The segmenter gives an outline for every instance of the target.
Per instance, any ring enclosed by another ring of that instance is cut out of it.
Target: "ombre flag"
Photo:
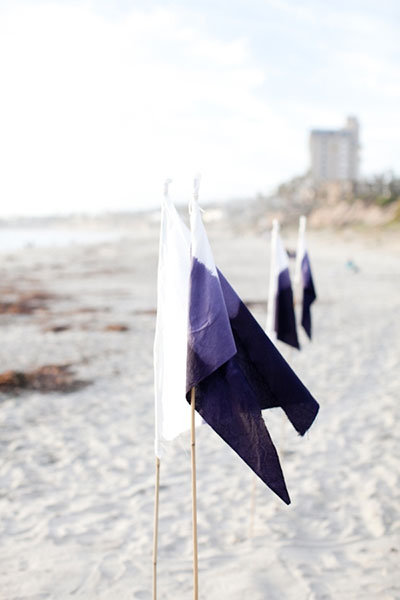
[[[302,288],[302,312],[301,323],[310,340],[312,336],[311,305],[316,299],[316,294],[313,281],[309,256],[307,251],[305,239],[306,217],[302,216],[299,222],[299,227],[298,242],[296,256],[295,281],[295,285]]]
[[[194,387],[196,392],[195,407],[203,418],[216,432],[285,503],[289,504],[290,500],[277,453],[260,411],[266,408],[281,407],[297,431],[303,435],[313,423],[319,408],[318,404],[294,373],[215,265],[197,202],[193,201],[191,213],[191,223],[192,257],[190,279],[188,343],[186,399],[190,400],[190,390]]]
[[[166,443],[190,428],[190,408],[185,400],[188,323],[187,319],[188,311],[190,267],[190,232],[183,223],[168,195],[168,182],[167,180],[161,210],[161,222],[159,251],[156,330],[154,345],[155,418],[155,452],[157,457],[161,457]]]
[[[279,223],[274,219],[271,237],[271,260],[269,290],[266,329],[267,333],[272,339],[276,338],[300,350],[300,347],[297,334],[293,294],[290,277],[288,256],[286,251],[283,246],[279,233]]]

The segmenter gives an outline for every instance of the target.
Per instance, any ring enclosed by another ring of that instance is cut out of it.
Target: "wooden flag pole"
[[[252,489],[251,500],[250,519],[249,532],[249,536],[251,539],[254,535],[254,523],[255,519],[256,501],[256,491],[257,477],[254,472],[252,477],[253,479]]]
[[[155,492],[154,515],[154,523],[153,546],[153,600],[157,600],[157,562],[158,540],[158,528],[159,506],[160,468],[160,459],[156,456],[155,481]]]
[[[277,219],[273,219],[272,225],[271,238],[270,271],[268,297],[267,308],[266,326],[265,331],[269,338],[275,343],[277,338],[274,326],[276,309],[274,300],[277,290],[276,257],[277,249],[276,251],[277,237],[279,232],[280,226]],[[256,508],[257,482],[257,475],[253,472],[252,481],[252,487],[250,513],[249,526],[249,538],[252,538],[254,534],[254,527]]]
[[[196,465],[195,442],[195,389],[194,386],[191,390],[191,460],[192,482],[192,517],[193,539],[193,600],[198,600],[198,554],[197,531],[197,507],[196,484]]]

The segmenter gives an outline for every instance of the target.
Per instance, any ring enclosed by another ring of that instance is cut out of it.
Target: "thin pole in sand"
[[[156,456],[155,481],[155,492],[154,515],[154,524],[153,547],[153,600],[157,600],[157,562],[158,540],[159,501],[160,473],[160,459]]]
[[[282,411],[281,418],[281,428],[279,446],[278,444],[277,449],[282,468],[283,470],[285,460],[286,440],[288,428],[288,424],[286,415]],[[289,364],[292,362],[293,353],[293,349],[294,348],[290,347],[285,358]]]
[[[280,227],[277,219],[273,219],[272,225],[270,249],[270,272],[267,311],[266,326],[265,330],[269,338],[276,344],[275,319],[276,308],[274,300],[277,292],[277,276],[276,257],[277,253],[276,246]],[[254,526],[256,507],[257,477],[255,473],[253,473],[252,480],[252,487],[250,513],[249,530],[249,538],[253,537],[254,533]]]
[[[305,216],[300,216],[299,221],[298,236],[296,252],[295,273],[294,271],[293,299],[294,309],[296,312],[296,307],[300,304],[301,290],[301,262],[304,244],[304,239],[306,228],[306,224],[307,220]],[[280,439],[279,451],[282,467],[283,465],[286,441],[287,421],[285,415],[282,415],[282,423]],[[290,347],[287,354],[286,359],[289,364],[292,361],[293,355],[293,348]]]
[[[196,483],[196,470],[195,437],[195,389],[194,386],[191,390],[191,461],[192,483],[192,520],[193,542],[193,599],[198,600],[198,554],[197,531],[197,506]]]
[[[255,519],[256,499],[256,492],[257,488],[256,486],[257,480],[256,482],[257,477],[253,472],[253,478],[252,476],[253,482],[252,487],[251,502],[250,519],[249,532],[249,536],[251,539],[254,535],[254,523]]]

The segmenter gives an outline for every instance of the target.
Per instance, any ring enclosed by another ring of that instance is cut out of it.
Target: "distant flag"
[[[306,247],[305,239],[306,217],[302,216],[300,219],[299,224],[298,243],[296,255],[295,284],[297,288],[302,287],[302,314],[301,323],[309,338],[311,339],[312,335],[311,314],[311,304],[316,300],[316,294],[314,286],[309,257]]]
[[[190,391],[195,386],[196,398],[196,409],[204,419],[220,436],[281,499],[289,505],[290,500],[276,450],[265,425],[261,412],[264,408],[281,407],[297,431],[303,435],[314,421],[319,408],[318,404],[294,373],[215,265],[197,202],[193,201],[191,211],[192,260],[190,278],[188,346],[187,367],[187,399],[190,400]]]
[[[283,246],[279,233],[279,225],[277,220],[274,219],[271,237],[271,246],[270,277],[266,329],[267,333],[271,338],[280,340],[298,349],[300,349],[297,333],[294,306],[294,302],[292,288],[290,279],[288,255]]]
[[[161,223],[159,252],[156,331],[154,345],[155,412],[155,452],[157,457],[161,458],[164,444],[190,428],[190,408],[185,401],[186,387],[186,365],[188,325],[187,321],[189,292],[190,262],[190,233],[180,218],[168,194],[169,179],[167,180],[161,211]]]

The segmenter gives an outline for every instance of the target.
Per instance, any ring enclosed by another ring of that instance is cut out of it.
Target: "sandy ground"
[[[0,293],[39,290],[54,294],[45,307],[31,315],[0,315],[0,369],[32,369],[48,364],[72,364],[77,376],[92,383],[70,394],[28,392],[0,397],[0,598],[6,600],[81,599],[118,600],[151,598],[154,473],[152,346],[153,342],[158,228],[141,226],[119,241],[92,246],[22,250],[0,255]],[[256,509],[253,536],[249,536],[252,476],[244,464],[204,425],[197,435],[200,598],[210,600],[296,600],[361,599],[392,600],[400,598],[400,397],[400,276],[400,244],[396,235],[317,232],[309,235],[308,242],[319,300],[313,311],[315,338],[311,344],[302,335],[303,349],[300,353],[280,348],[321,405],[320,415],[306,438],[299,438],[277,411],[265,414],[273,439],[280,449],[292,505],[287,507],[259,482],[256,487]],[[159,561],[159,599],[177,600],[191,598],[191,529],[190,456],[187,436],[174,443],[161,466]],[[256,318],[264,325],[268,284],[268,245],[266,236],[219,234],[214,226],[210,236],[217,264],[245,300],[254,302]],[[128,331],[106,331],[109,324],[126,324]],[[356,274],[345,265],[351,258],[361,269]],[[50,330],[54,326],[69,327],[57,333]],[[289,245],[295,246],[295,239],[286,236]]]

